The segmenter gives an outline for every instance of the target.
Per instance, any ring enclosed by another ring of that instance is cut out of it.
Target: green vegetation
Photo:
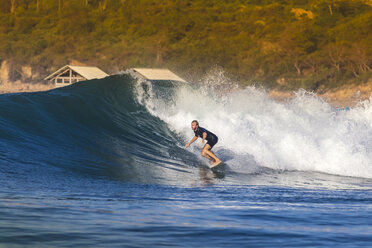
[[[10,61],[14,69],[12,74],[15,79],[20,71],[17,67],[30,64],[34,70],[44,75],[74,60],[97,66],[110,73],[132,67],[168,67],[187,79],[202,75],[215,66],[220,66],[231,75],[244,84],[255,83],[271,88],[294,89],[301,87],[311,90],[336,87],[349,83],[362,83],[372,79],[372,0],[366,0],[209,0],[56,0],[0,0],[0,61],[5,60]]]

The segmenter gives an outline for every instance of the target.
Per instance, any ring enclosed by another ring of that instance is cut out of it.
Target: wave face
[[[1,125],[0,138],[0,159],[10,166],[33,165],[35,169],[42,166],[52,166],[95,176],[108,176],[115,179],[138,182],[150,182],[163,177],[175,178],[172,174],[180,170],[184,160],[183,155],[190,157],[184,150],[174,145],[180,142],[175,134],[169,130],[166,124],[158,118],[153,116],[142,106],[136,102],[136,98],[133,94],[136,81],[128,75],[122,75],[80,83],[46,92],[0,95],[0,121]],[[190,156],[191,164],[199,160]]]
[[[315,95],[300,91],[294,99],[284,103],[270,100],[264,90],[251,87],[239,91],[234,84],[221,80],[205,80],[203,84],[184,84],[173,82],[150,82],[136,79],[134,75],[125,73],[104,79],[80,83],[46,92],[0,95],[0,157],[4,165],[21,167],[28,165],[47,168],[52,166],[87,175],[100,177],[107,176],[113,179],[123,180],[131,182],[178,181],[193,177],[189,172],[198,167],[203,159],[199,156],[201,145],[200,139],[188,151],[182,147],[193,135],[190,125],[191,120],[197,119],[201,125],[219,136],[219,142],[214,149],[215,153],[228,163],[232,171],[239,173],[256,173],[263,170],[286,171],[313,171],[345,176],[372,178],[372,99],[361,103],[349,111],[338,111]]]

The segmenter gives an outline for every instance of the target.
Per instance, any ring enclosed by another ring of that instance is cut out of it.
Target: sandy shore
[[[362,85],[352,85],[346,86],[336,89],[330,90],[324,93],[315,93],[322,98],[327,102],[336,107],[344,107],[348,106],[351,107],[364,100],[369,99],[372,93],[372,81]],[[49,90],[54,88],[54,84],[34,84],[22,83],[19,81],[11,83],[0,83],[0,94],[22,92],[27,92],[44,91]],[[294,91],[281,91],[273,90],[269,92],[269,96],[273,99],[281,101],[295,97]]]
[[[0,94],[12,93],[23,92],[29,92],[44,91],[49,90],[54,88],[54,85],[50,84],[35,84],[23,83],[19,81],[18,81],[10,83],[11,82],[2,82],[0,85]]]

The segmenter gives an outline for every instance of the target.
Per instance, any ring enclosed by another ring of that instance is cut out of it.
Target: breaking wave
[[[197,119],[201,125],[218,135],[220,141],[213,150],[237,173],[255,173],[263,170],[286,171],[313,171],[345,176],[372,178],[372,98],[347,111],[338,111],[315,95],[304,91],[297,92],[294,99],[283,102],[272,101],[263,89],[252,87],[240,89],[233,83],[220,76],[209,77],[196,84],[188,84],[166,81],[151,82],[139,79],[130,73],[126,72],[121,74],[103,79],[78,83],[71,86],[44,92],[0,95],[0,156],[3,166],[15,167],[32,166],[41,170],[53,166],[86,175],[132,181],[150,182],[155,180],[178,181],[193,177],[191,172],[205,162],[200,156],[201,141],[197,141],[191,148],[185,149],[183,145],[192,138],[193,133],[190,127],[191,120]]]

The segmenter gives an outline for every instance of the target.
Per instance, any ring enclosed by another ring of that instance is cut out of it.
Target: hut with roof
[[[98,79],[103,78],[109,76],[109,75],[100,69],[96,67],[78,66],[66,65],[48,76],[44,79],[49,81],[55,84],[55,87],[60,87],[70,85],[77,82],[82,81],[94,79]]]
[[[166,80],[173,81],[177,81],[181,82],[186,83],[186,81],[171,71],[167,69],[163,69],[145,68],[132,68],[131,71],[141,78],[148,80],[161,81]]]

